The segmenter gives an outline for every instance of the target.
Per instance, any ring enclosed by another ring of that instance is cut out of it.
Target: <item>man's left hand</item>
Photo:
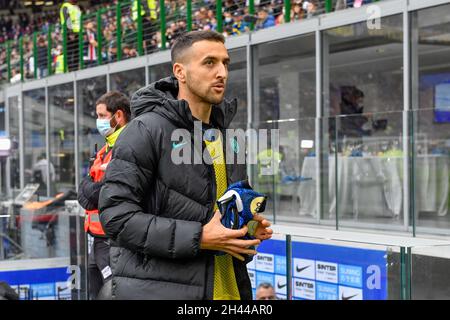
[[[250,231],[252,229],[254,228],[254,231],[252,230],[251,235],[252,235],[257,239],[261,240],[266,240],[271,238],[273,233],[273,231],[270,227],[271,225],[270,221],[265,218],[264,216],[257,214],[255,214],[252,221],[250,221],[248,225]]]

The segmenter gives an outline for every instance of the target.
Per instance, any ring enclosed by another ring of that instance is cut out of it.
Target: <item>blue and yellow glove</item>
[[[254,214],[260,213],[265,210],[267,196],[264,195],[253,190],[248,181],[244,180],[235,183],[229,186],[222,197],[217,200],[218,207],[222,215],[221,221],[224,226],[231,229],[240,229],[245,225],[247,225],[249,230],[247,234],[243,239],[254,239],[254,234],[258,224],[255,220],[253,224],[252,222]]]

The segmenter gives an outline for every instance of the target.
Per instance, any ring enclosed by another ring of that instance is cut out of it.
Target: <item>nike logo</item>
[[[287,286],[287,284],[285,284],[283,285],[278,282],[277,285],[278,289],[281,289]]]
[[[177,143],[173,142],[172,145],[173,149],[176,149],[181,147],[186,144],[187,144],[187,142],[183,142]]]
[[[298,267],[300,266],[296,266],[296,271],[299,273],[306,269],[310,267],[312,265],[310,265],[300,268]]]
[[[342,294],[341,296],[342,300],[349,300],[357,296],[359,294],[355,294],[350,296],[345,297],[343,293]]]

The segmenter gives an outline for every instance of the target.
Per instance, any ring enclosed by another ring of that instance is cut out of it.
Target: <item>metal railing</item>
[[[379,0],[310,0],[306,1],[284,0],[236,0],[232,1],[192,0],[183,1],[179,0],[121,0],[115,5],[99,9],[95,12],[81,16],[80,29],[78,33],[71,32],[65,24],[51,25],[46,33],[38,32],[22,36],[15,40],[10,40],[0,45],[0,83],[14,83],[87,68],[131,58],[170,48],[177,36],[186,31],[197,30],[216,30],[228,37],[313,17],[318,15],[378,1]]]

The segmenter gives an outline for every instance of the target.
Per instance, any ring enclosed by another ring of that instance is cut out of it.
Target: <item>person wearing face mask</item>
[[[98,203],[100,190],[103,185],[103,177],[112,156],[112,149],[118,137],[129,121],[131,116],[129,99],[121,93],[116,91],[112,91],[105,94],[98,99],[96,103],[96,112],[97,116],[96,125],[100,134],[105,138],[106,142],[102,149],[97,152],[89,171],[89,175],[82,180],[79,186],[78,197],[78,201],[82,207],[86,210],[85,226],[85,232],[92,236],[94,240],[89,252],[88,261],[89,293],[90,299],[95,299],[104,283],[110,279],[111,271],[109,260],[109,242],[101,225],[99,216]]]

